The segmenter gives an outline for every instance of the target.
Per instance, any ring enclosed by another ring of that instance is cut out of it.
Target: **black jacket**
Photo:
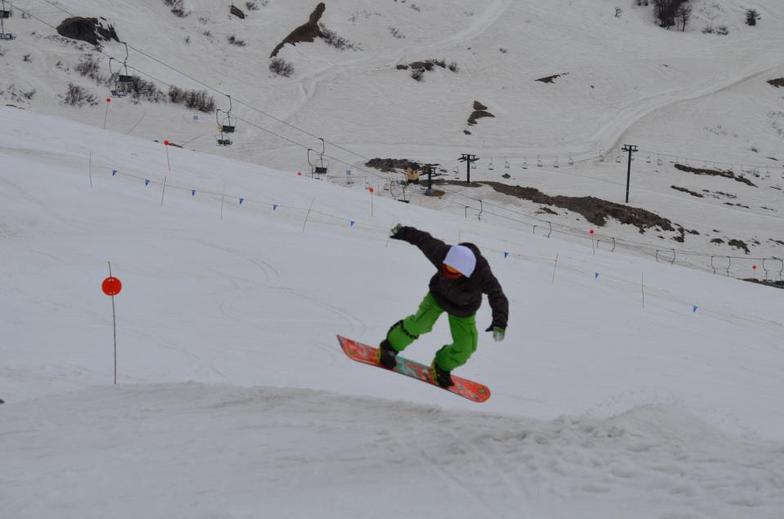
[[[461,277],[456,280],[449,279],[441,273],[441,268],[450,246],[426,232],[410,227],[403,227],[391,238],[405,241],[418,247],[438,270],[429,283],[430,291],[438,304],[448,313],[460,317],[467,317],[475,314],[481,305],[483,293],[487,294],[492,311],[492,327],[506,328],[508,319],[508,301],[498,281],[493,274],[487,261],[473,243],[460,243],[472,250],[476,258],[476,268],[470,277]]]

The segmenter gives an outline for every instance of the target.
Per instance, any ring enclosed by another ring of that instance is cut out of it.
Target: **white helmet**
[[[468,247],[461,245],[451,246],[443,262],[446,265],[456,270],[466,277],[470,277],[476,266],[476,258],[472,250]]]

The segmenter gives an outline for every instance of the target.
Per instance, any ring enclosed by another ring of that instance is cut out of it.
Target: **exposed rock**
[[[780,78],[773,79],[768,81],[769,84],[775,87],[784,87],[784,77]]]
[[[554,83],[555,79],[556,79],[562,76],[568,75],[568,73],[564,73],[562,74],[556,74],[549,76],[536,79],[536,81],[545,83],[550,84]]]
[[[519,186],[511,186],[495,182],[481,182],[499,192],[536,203],[559,207],[573,211],[581,215],[588,221],[598,226],[604,226],[609,218],[613,218],[621,223],[635,226],[642,232],[651,228],[657,228],[664,231],[677,231],[671,221],[647,210],[623,205],[592,197],[549,196],[534,188]]]
[[[727,243],[728,245],[741,250],[744,250],[746,254],[750,254],[750,251],[746,243],[741,240],[735,239],[730,239]]]
[[[760,280],[752,278],[748,278],[743,280],[754,283],[781,289],[784,289],[784,280],[773,281],[775,280]]]
[[[288,43],[292,45],[303,42],[312,42],[317,38],[323,36],[318,23],[322,16],[325,10],[325,4],[321,1],[311,14],[308,22],[298,27],[293,31],[280,43],[276,46],[270,55],[270,58],[275,57],[281,48]]]
[[[415,171],[419,171],[422,166],[418,163],[407,159],[379,158],[374,158],[365,163],[365,165],[384,172],[393,172],[409,168]]]
[[[495,117],[493,114],[487,111],[487,107],[481,103],[475,100],[473,106],[474,110],[468,119],[468,125],[472,126],[476,124],[478,119],[486,117]]]
[[[678,170],[695,174],[700,175],[718,176],[734,180],[748,185],[752,187],[758,187],[753,183],[744,177],[736,176],[732,170],[717,170],[702,168],[695,168],[677,163],[673,165]]]
[[[536,211],[537,214],[548,214],[557,215],[559,214],[555,211],[546,206],[542,206],[539,210]]]
[[[71,17],[63,21],[56,29],[61,36],[75,40],[84,41],[99,47],[100,42],[112,40],[120,41],[113,26],[105,23],[106,18],[97,18]]]
[[[230,14],[231,14],[241,19],[245,19],[246,16],[244,12],[239,8],[234,5],[230,5]]]
[[[704,198],[704,195],[701,194],[690,190],[689,189],[673,185],[671,185],[671,188],[678,191],[684,192],[694,197],[700,198]]]

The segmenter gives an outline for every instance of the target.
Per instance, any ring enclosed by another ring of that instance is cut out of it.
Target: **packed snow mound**
[[[434,407],[308,390],[238,387],[191,383],[131,386],[99,386],[0,408],[1,451],[6,479],[0,487],[0,511],[4,517],[258,517],[358,517],[373,509],[375,518],[413,517],[425,509],[441,517],[461,518],[526,516],[556,518],[663,517],[778,518],[784,504],[784,451],[781,444],[754,443],[721,433],[674,406],[641,406],[612,418],[562,417],[551,421],[445,410]]]

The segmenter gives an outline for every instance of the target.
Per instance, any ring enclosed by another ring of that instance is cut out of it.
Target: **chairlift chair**
[[[236,126],[232,123],[231,114],[233,106],[232,105],[231,96],[227,95],[229,102],[230,106],[227,111],[221,110],[220,108],[216,109],[216,121],[220,129],[221,133],[235,133]],[[224,115],[222,118],[220,115],[222,112]]]
[[[216,117],[216,121],[219,131],[219,135],[217,139],[217,144],[220,146],[228,146],[232,144],[232,140],[224,134],[235,133],[236,126],[232,123],[231,116],[232,107],[231,97],[227,95],[230,106],[227,112],[219,108],[215,110]],[[224,115],[220,116],[222,112]]]
[[[118,70],[115,78],[115,73],[112,69],[112,61],[116,59],[109,56],[109,67],[110,77],[114,78],[114,84],[111,92],[114,97],[123,97],[129,94],[132,89],[132,84],[134,80],[133,76],[128,73],[127,61],[129,56],[127,43],[121,42],[125,47],[126,55],[121,67]]]
[[[319,155],[319,158],[315,160],[316,161],[311,160],[310,153],[315,150],[308,148],[307,151],[307,156],[308,162],[311,168],[311,176],[324,175],[328,173],[328,169],[326,161],[323,158],[323,153]]]
[[[322,162],[322,163],[316,166],[315,165],[314,172],[317,174],[322,175],[327,174],[328,170],[328,168],[325,162]]]
[[[319,138],[322,144],[322,150],[320,154],[319,153],[318,163],[312,165],[314,173],[318,175],[326,175],[328,172],[328,163],[324,160],[325,148],[325,142],[323,138]]]
[[[488,170],[490,171],[494,171],[494,164],[492,159],[491,159],[488,165]]]
[[[127,87],[130,82],[125,79],[129,75],[113,71],[112,68],[112,61],[116,59],[109,56],[109,66],[110,78],[113,78],[113,84],[110,91],[113,97],[123,97],[129,94],[129,90]],[[124,78],[121,82],[120,78]]]
[[[4,0],[2,2],[2,6],[0,9],[0,40],[6,41],[10,41],[16,38],[12,33],[7,33],[5,32],[3,20],[11,18],[12,14],[11,10],[6,9],[5,4]]]

